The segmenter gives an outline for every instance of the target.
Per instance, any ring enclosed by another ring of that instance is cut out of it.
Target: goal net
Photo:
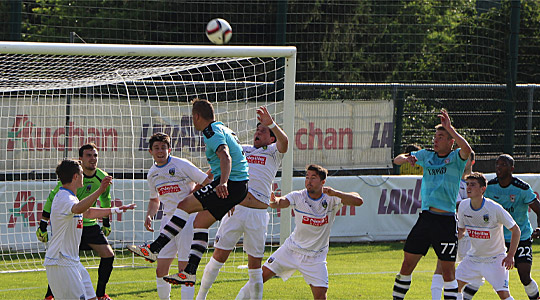
[[[136,211],[111,216],[112,232],[108,239],[116,254],[115,265],[149,266],[143,259],[134,257],[123,250],[126,244],[139,243],[153,240],[159,233],[161,211],[157,214],[154,224],[155,233],[146,231],[143,226],[149,197],[146,175],[153,162],[148,150],[148,139],[154,132],[165,132],[171,136],[172,155],[188,159],[204,171],[209,168],[205,156],[201,133],[192,127],[190,101],[196,97],[208,99],[214,104],[217,119],[235,131],[243,144],[250,144],[256,127],[256,107],[266,105],[277,123],[281,125],[292,140],[294,109],[294,82],[296,49],[291,47],[171,46],[103,45],[0,42],[0,227],[1,272],[43,269],[42,264],[47,245],[38,241],[35,234],[46,199],[57,183],[54,171],[58,162],[65,158],[78,159],[78,147],[91,142],[98,146],[99,155],[98,167],[112,175],[114,179],[111,189],[112,205],[117,206],[129,203],[137,203]],[[280,218],[275,211],[271,211],[267,242],[269,249],[278,245],[290,232],[290,213],[283,213]],[[292,186],[292,150],[283,159],[281,177],[274,184],[274,188],[288,193]],[[247,255],[243,254],[241,242],[225,266],[225,271],[234,271],[247,263]],[[81,252],[81,258],[86,267],[99,266],[99,257],[90,252]],[[210,228],[210,247],[213,242],[219,223]],[[208,261],[211,252],[203,258]]]

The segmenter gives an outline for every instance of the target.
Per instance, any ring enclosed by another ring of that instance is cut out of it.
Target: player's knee
[[[228,258],[231,251],[232,250],[227,250],[216,248],[215,249],[213,254],[213,258],[217,261],[221,263],[225,263]]]

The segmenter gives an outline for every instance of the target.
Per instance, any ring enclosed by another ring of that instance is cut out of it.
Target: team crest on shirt
[[[273,262],[275,259],[274,257],[269,257],[267,261],[269,264]]]
[[[510,195],[509,197],[511,202],[515,202],[515,195]]]
[[[446,159],[445,159],[444,163],[445,161],[445,165],[446,164],[450,163],[450,159],[448,158]]]
[[[91,184],[90,184],[86,186],[86,192],[89,192],[91,190],[92,186]]]
[[[490,215],[487,214],[483,215],[483,219],[485,223],[488,223],[489,221],[489,216]]]
[[[169,174],[172,176],[176,175],[175,174],[175,168],[171,168],[170,170],[169,168]]]
[[[219,234],[218,236],[217,234],[215,237],[215,244],[217,244],[219,242],[220,238]]]
[[[325,207],[325,210],[328,206],[328,204],[326,200],[323,200],[321,203],[324,209]]]

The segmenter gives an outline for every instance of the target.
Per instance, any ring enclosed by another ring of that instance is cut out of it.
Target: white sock
[[[530,283],[526,286],[524,286],[526,293],[529,297],[538,297],[538,294],[539,292],[537,283],[532,279]]]
[[[513,300],[515,299],[511,296],[505,299],[503,300]]]
[[[164,282],[163,277],[156,277],[156,281],[158,296],[160,300],[168,300],[170,299],[171,285],[165,281]]]
[[[215,281],[219,273],[220,269],[224,264],[219,262],[212,257],[211,257],[209,262],[205,267],[202,279],[201,280],[201,285],[197,295],[197,300],[202,300],[206,299],[208,292],[212,285]]]
[[[441,300],[444,282],[442,274],[434,274],[432,278],[431,290],[432,300]]]
[[[248,281],[241,289],[235,299],[236,300],[246,300],[250,299],[250,282]]]
[[[182,287],[181,285],[181,300],[193,300],[195,292],[195,287],[193,286],[187,286],[183,285]]]
[[[263,278],[262,276],[263,272],[261,268],[257,268],[259,269],[249,269],[248,272],[249,276],[249,280],[248,282],[250,286],[249,291],[250,289],[250,299],[255,299],[259,300],[262,299],[263,293]]]

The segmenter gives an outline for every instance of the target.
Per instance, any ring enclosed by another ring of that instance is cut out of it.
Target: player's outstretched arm
[[[412,167],[413,166],[417,163],[416,162],[418,159],[414,156],[407,153],[403,153],[395,157],[393,161],[395,165],[401,165],[405,163],[409,163]]]
[[[134,204],[124,205],[119,207],[107,208],[101,208],[91,207],[86,211],[83,213],[83,217],[91,219],[96,218],[101,218],[107,216],[108,216],[113,213],[120,213],[124,212],[128,210],[133,210],[136,206],[136,204],[132,203]]]
[[[72,206],[71,211],[75,214],[79,214],[83,213],[89,209],[102,193],[106,191],[106,190],[112,182],[112,177],[110,176],[106,176],[101,182],[100,187],[93,193],[89,196],[84,199],[79,201],[80,202]]]
[[[513,268],[514,266],[514,257],[520,240],[521,232],[518,225],[517,224],[510,228],[509,229],[512,234],[511,239],[510,246],[507,253],[507,256],[503,259],[502,264],[505,268],[509,270]]]
[[[331,196],[335,196],[340,198],[343,205],[358,206],[362,205],[363,204],[363,200],[358,193],[354,192],[344,192],[328,187],[324,186],[326,187],[323,187],[323,192],[328,195]]]
[[[533,231],[532,236],[534,238],[540,238],[540,203],[538,199],[533,200],[529,205],[529,206],[535,213],[537,217],[537,228]]]
[[[460,156],[463,160],[467,160],[469,157],[472,149],[468,143],[455,129],[452,125],[448,112],[443,108],[440,115],[437,116],[441,118],[441,124],[447,131],[456,142],[460,150]]]
[[[286,208],[290,206],[290,201],[285,198],[287,197],[276,197],[272,192],[269,206],[274,209],[281,208]]]
[[[276,137],[276,145],[279,152],[283,153],[287,152],[288,148],[288,138],[284,131],[276,124],[265,106],[262,106],[257,109],[257,118],[262,125],[269,127]]]

